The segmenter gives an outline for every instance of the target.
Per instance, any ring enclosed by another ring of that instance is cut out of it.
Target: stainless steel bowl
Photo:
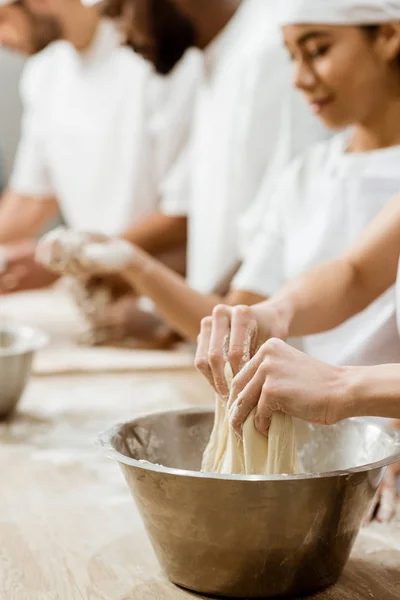
[[[178,585],[203,594],[240,598],[266,598],[312,594],[335,583],[345,566],[366,511],[380,482],[386,466],[400,459],[400,440],[397,434],[361,420],[350,420],[331,427],[313,426],[297,422],[299,453],[305,475],[264,477],[207,475],[198,472],[202,454],[210,434],[213,418],[212,412],[198,409],[149,415],[118,426],[100,436],[100,442],[108,456],[118,461],[139,509],[159,560],[171,581]]]
[[[48,340],[47,336],[43,333],[30,327],[20,326],[0,326],[0,418],[3,418],[12,412],[15,408],[24,391],[30,375],[31,374],[32,362],[35,352],[44,346]]]

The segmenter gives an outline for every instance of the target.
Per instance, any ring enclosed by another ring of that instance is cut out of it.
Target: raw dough
[[[82,260],[105,272],[121,272],[135,264],[135,258],[136,254],[135,247],[128,242],[123,240],[115,239],[117,240],[111,240],[106,243],[92,243],[87,245],[82,251]]]
[[[297,473],[297,449],[295,431],[292,417],[278,411],[273,414],[268,438],[259,433],[254,424],[255,409],[249,416],[243,426],[243,439],[239,440],[229,423],[229,415],[226,403],[216,396],[216,408],[214,425],[210,440],[203,456],[202,468],[203,472],[226,474],[270,475],[287,474]],[[225,368],[225,377],[230,388],[232,380],[232,371],[228,362]]]
[[[79,337],[78,342],[84,345],[95,346],[108,342],[108,333],[96,325],[100,317],[104,312],[112,304],[112,296],[109,287],[105,284],[100,284],[89,293],[87,287],[85,278],[73,277],[69,277],[67,281],[67,288],[73,300],[81,314],[85,319],[87,323],[87,328]]]

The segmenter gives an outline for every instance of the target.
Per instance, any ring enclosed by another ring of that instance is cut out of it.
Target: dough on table
[[[255,409],[249,416],[243,426],[243,437],[240,441],[229,423],[229,412],[226,404],[217,394],[214,425],[209,442],[203,455],[202,472],[225,474],[271,475],[286,474],[293,474],[297,472],[297,446],[293,418],[281,412],[273,413],[268,438],[257,431],[254,423]],[[230,389],[232,378],[232,371],[228,362],[225,368],[225,376]]]

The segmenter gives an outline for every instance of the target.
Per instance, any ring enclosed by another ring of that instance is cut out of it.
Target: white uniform
[[[397,325],[397,329],[399,336],[400,334],[400,262],[399,260],[399,265],[397,277],[396,288],[396,303],[397,311],[396,309]]]
[[[345,152],[348,136],[342,133],[329,141],[318,145],[307,152],[283,172],[272,193],[264,196],[266,218],[263,227],[253,245],[249,246],[243,267],[234,280],[234,288],[254,292],[267,297],[272,295],[286,282],[318,263],[338,257],[355,241],[366,227],[400,189],[400,146],[370,152],[355,154]],[[389,362],[400,362],[400,341],[396,332],[395,313],[395,296],[392,288],[365,311],[338,328],[327,333],[307,337],[303,341],[305,351],[311,355],[331,364],[365,365]]]
[[[120,46],[120,36],[116,26],[111,21],[105,20],[100,23],[97,34],[90,48],[82,54],[65,41],[55,42],[38,55],[30,59],[21,83],[24,106],[23,132],[10,185],[12,189],[26,196],[56,197],[67,225],[74,229],[102,232],[111,235],[117,234],[146,214],[158,209],[158,184],[186,142],[196,77],[194,70],[187,73],[187,61],[183,61],[182,78],[179,71],[162,82],[156,80],[149,65],[129,48]],[[175,114],[170,115],[168,101],[157,116],[152,112],[159,109],[167,95],[169,82],[173,83],[180,98],[180,121]],[[175,140],[171,144],[172,129]]]
[[[239,258],[236,227],[239,219],[257,195],[258,189],[267,169],[271,171],[280,167],[311,142],[327,135],[318,121],[311,116],[300,95],[291,89],[291,70],[287,54],[283,47],[280,31],[276,23],[274,3],[263,0],[245,0],[238,11],[218,37],[207,48],[203,54],[204,67],[195,114],[191,142],[184,158],[165,184],[163,210],[169,214],[187,214],[189,218],[189,251],[188,280],[190,285],[201,292],[209,293],[231,272]]]

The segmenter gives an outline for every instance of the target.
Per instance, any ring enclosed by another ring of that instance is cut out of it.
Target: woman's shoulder
[[[310,171],[322,174],[333,161],[343,154],[343,148],[348,135],[347,131],[333,134],[326,140],[320,141],[312,145],[298,156],[293,162],[294,168],[299,172],[308,172]]]

